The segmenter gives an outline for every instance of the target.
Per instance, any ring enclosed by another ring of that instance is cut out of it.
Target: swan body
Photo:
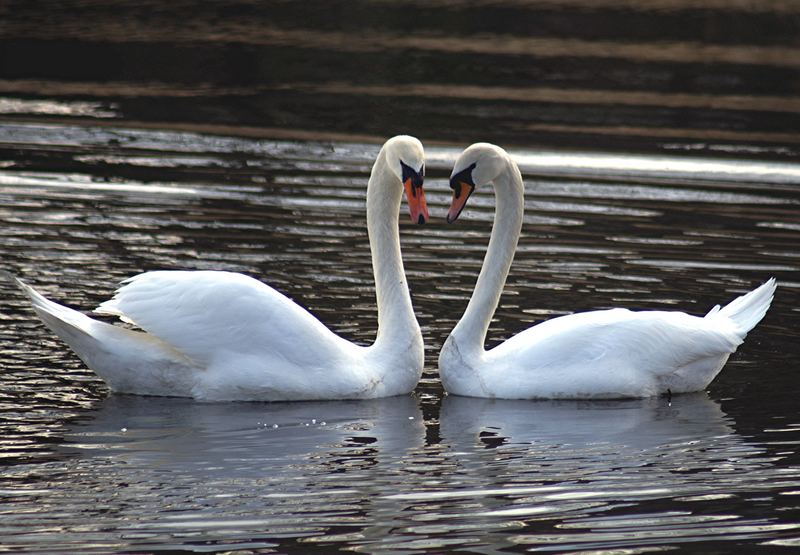
[[[483,143],[470,146],[457,160],[450,181],[454,192],[448,222],[457,218],[475,187],[490,183],[494,185],[497,203],[495,222],[487,253],[472,297],[463,316],[446,340],[439,357],[439,370],[445,389],[456,395],[510,399],[631,398],[702,390],[712,381],[747,334],[764,316],[773,298],[777,283],[772,279],[724,307],[716,306],[703,318],[679,312],[616,309],[579,313],[555,318],[529,328],[488,351],[483,346],[490,321],[496,308],[513,258],[522,224],[523,206],[523,182],[518,167],[505,151],[493,145]]]
[[[358,346],[334,334],[310,313],[266,284],[245,275],[221,271],[156,271],[143,273],[126,280],[112,299],[101,304],[95,312],[117,316],[143,331],[103,323],[45,298],[30,286],[17,279],[42,321],[115,391],[134,394],[189,397],[202,400],[231,400],[262,401],[375,398],[408,393],[414,388],[422,372],[424,356],[421,332],[413,311],[400,252],[398,214],[405,187],[413,221],[423,223],[428,217],[422,183],[424,156],[421,143],[412,137],[400,136],[386,141],[374,165],[367,189],[367,221],[375,276],[378,311],[378,334],[372,346]]]

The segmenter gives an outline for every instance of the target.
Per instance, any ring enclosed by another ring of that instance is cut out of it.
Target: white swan
[[[558,317],[533,326],[488,351],[483,346],[490,321],[496,308],[513,258],[522,224],[524,187],[519,168],[505,151],[494,145],[480,143],[468,147],[456,161],[450,180],[454,198],[446,220],[450,223],[457,218],[475,187],[493,183],[496,197],[496,214],[487,253],[472,296],[464,314],[445,342],[439,357],[439,370],[445,389],[456,395],[515,399],[534,398],[609,398],[646,397],[670,392],[677,393],[701,390],[709,384],[750,330],[762,319],[770,305],[776,286],[774,278],[753,291],[736,299],[723,308],[715,307],[703,318],[676,312],[652,311],[633,312],[626,309],[601,310]]]
[[[412,220],[422,224],[429,218],[423,189],[424,153],[421,143],[413,137],[399,136],[387,141],[377,156],[367,187],[367,222],[376,286],[379,331],[373,346],[358,346],[332,333],[318,319],[273,288],[245,275],[219,271],[155,271],[128,278],[112,299],[101,304],[94,312],[118,316],[145,331],[134,331],[98,321],[49,300],[18,279],[42,321],[75,351],[114,391],[134,394],[189,397],[204,400],[309,400],[371,398],[410,393],[422,373],[424,358],[422,335],[412,307],[401,256],[398,223],[400,205],[405,187]]]

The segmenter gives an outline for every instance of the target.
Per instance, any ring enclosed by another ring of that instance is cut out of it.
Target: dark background
[[[663,150],[796,159],[800,140],[800,3],[791,1],[649,0],[441,1],[315,0],[301,2],[106,0],[39,1],[7,0],[0,2],[0,98],[91,100],[111,111],[113,118],[143,125],[180,127],[268,137],[366,137],[377,140],[401,132],[459,145],[487,139],[504,145],[578,147],[650,152]],[[0,117],[22,119],[32,116],[17,109]]]

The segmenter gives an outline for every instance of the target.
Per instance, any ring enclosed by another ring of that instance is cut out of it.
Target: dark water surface
[[[426,339],[427,371],[413,396],[361,402],[205,404],[184,400],[109,395],[102,383],[40,324],[14,286],[0,279],[0,550],[8,552],[164,552],[320,553],[523,552],[637,553],[678,548],[709,552],[787,552],[800,546],[800,344],[800,152],[800,6],[793,2],[648,1],[439,2],[100,2],[0,2],[0,268],[24,277],[54,299],[88,312],[111,295],[118,281],[138,272],[157,269],[226,269],[259,277],[302,304],[347,339],[370,343],[377,325],[364,210],[366,180],[381,140],[401,132],[414,133],[426,143],[431,224],[419,228],[401,217],[401,238],[414,304]],[[700,314],[774,276],[780,283],[773,307],[706,392],[665,399],[595,402],[492,401],[444,396],[436,370],[437,351],[467,303],[485,251],[493,213],[491,190],[478,191],[456,225],[442,221],[450,195],[446,179],[458,152],[473,140],[489,140],[511,149],[526,179],[527,214],[517,256],[489,336],[490,345],[551,316],[598,308],[675,309]]]

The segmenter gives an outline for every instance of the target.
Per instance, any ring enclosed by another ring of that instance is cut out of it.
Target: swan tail
[[[724,318],[732,322],[740,333],[742,338],[760,322],[768,310],[773,299],[777,284],[775,278],[770,278],[769,280],[754,290],[735,299],[724,307],[716,306],[704,317],[711,319]]]
[[[91,340],[93,329],[98,325],[105,325],[102,323],[94,320],[79,312],[49,300],[32,287],[14,276],[14,280],[31,301],[33,309],[45,325],[61,338],[79,354],[80,346]]]
[[[145,333],[120,327],[93,319],[79,312],[47,299],[35,289],[16,277],[11,276],[31,301],[33,309],[45,325],[69,346],[79,358],[115,391],[151,395],[163,395],[167,386],[172,395],[191,396],[191,380],[196,368],[187,357],[164,342]]]

